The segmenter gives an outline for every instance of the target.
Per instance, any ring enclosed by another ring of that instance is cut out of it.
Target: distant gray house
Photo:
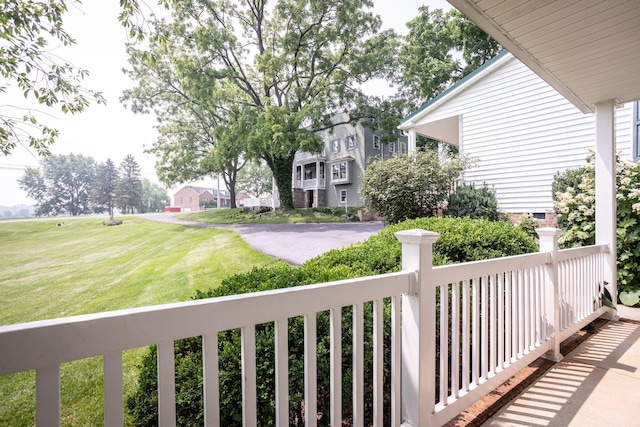
[[[323,143],[323,150],[319,153],[297,152],[294,159],[293,174],[293,192],[294,206],[298,208],[316,207],[363,206],[364,202],[359,190],[365,168],[370,161],[387,158],[396,153],[407,153],[407,137],[401,137],[398,141],[383,144],[378,134],[359,123],[354,126],[349,124],[339,125],[332,130],[323,131],[319,133]]]

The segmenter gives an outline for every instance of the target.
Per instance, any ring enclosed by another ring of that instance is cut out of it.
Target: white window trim
[[[373,149],[376,150],[380,150],[380,136],[378,135],[373,135]]]
[[[356,135],[350,135],[345,137],[345,146],[347,149],[348,150],[354,150],[357,146],[357,140]]]
[[[339,139],[335,139],[331,141],[331,151],[332,153],[336,153],[340,151],[340,141]]]
[[[349,179],[349,162],[347,161],[341,161],[343,162],[339,162],[333,163],[331,165],[331,182],[335,184],[336,183],[347,183]],[[340,172],[340,165],[345,165],[344,172],[345,172],[345,176],[344,177],[340,177],[341,173]],[[335,178],[334,173],[334,168],[337,167],[338,169],[338,178]]]
[[[346,204],[348,200],[348,194],[347,189],[341,189],[339,193],[339,199],[341,204]]]

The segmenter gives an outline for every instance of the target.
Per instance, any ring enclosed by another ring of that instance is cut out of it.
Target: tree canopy
[[[72,64],[57,55],[52,48],[56,45],[68,46],[77,43],[64,27],[64,17],[70,7],[79,7],[81,0],[14,0],[2,2],[0,9],[0,85],[0,93],[5,92],[11,87],[18,88],[26,99],[34,99],[37,103],[50,107],[59,107],[63,113],[82,113],[91,102],[104,103],[101,93],[83,87],[82,82],[89,72]],[[50,146],[58,136],[59,132],[43,122],[33,109],[24,109],[14,105],[2,105],[0,109],[0,154],[9,155],[18,144],[28,145],[40,155],[48,155]],[[144,33],[139,23],[140,11],[138,0],[120,0],[121,12],[119,19],[132,38],[140,39]]]
[[[401,66],[400,75],[405,97],[413,102],[416,106],[433,98],[498,54],[502,48],[499,44],[458,11],[454,9],[444,13],[441,9],[429,10],[428,6],[419,7],[420,15],[407,23],[409,31],[398,57]]]
[[[142,112],[152,109],[164,117],[175,117],[174,124],[190,121],[199,111],[198,120],[204,117],[215,126],[223,126],[230,131],[215,135],[211,142],[216,145],[229,132],[241,143],[246,157],[264,160],[274,174],[283,207],[292,207],[291,175],[294,154],[298,150],[315,152],[320,149],[319,139],[314,132],[336,126],[332,120],[336,113],[349,112],[347,121],[353,121],[367,114],[368,99],[361,89],[361,84],[373,78],[385,76],[389,72],[394,34],[390,32],[380,32],[381,19],[370,12],[372,0],[279,0],[272,7],[264,0],[193,0],[186,2],[166,2],[172,13],[171,22],[156,20],[153,25],[154,38],[147,49],[131,49],[131,75],[138,81],[138,86],[125,94],[125,99],[131,100],[134,111]],[[190,119],[183,121],[184,109],[189,110]],[[164,150],[181,150],[164,146]]]

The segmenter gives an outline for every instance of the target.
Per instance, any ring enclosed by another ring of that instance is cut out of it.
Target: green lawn
[[[233,209],[225,208],[219,209],[210,209],[206,211],[195,212],[176,215],[176,218],[193,221],[221,224],[256,224],[279,223],[313,223],[344,222],[348,221],[344,208],[317,208],[309,209],[277,210],[273,212],[256,213],[250,212],[244,213],[242,208]],[[354,218],[357,210],[358,209],[353,207],[349,209],[349,214]]]
[[[202,290],[217,286],[228,275],[277,261],[253,250],[234,232],[220,229],[197,228],[147,221],[134,217],[123,217],[123,225],[109,227],[102,225],[102,218],[64,219],[64,226],[56,226],[60,219],[0,223],[0,325],[187,300],[197,289]],[[94,358],[62,365],[62,425],[102,425],[102,358]],[[0,378],[0,425],[25,426],[34,425],[34,373],[28,372]],[[136,368],[144,349],[135,349],[124,353],[125,389],[130,390],[134,384]]]

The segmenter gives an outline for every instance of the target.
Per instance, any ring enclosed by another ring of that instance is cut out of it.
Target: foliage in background
[[[583,176],[586,171],[584,167],[573,169],[569,169],[562,171],[558,171],[554,176],[552,183],[552,199],[555,203],[560,201],[560,194],[567,192],[568,188],[578,189]],[[559,228],[564,229],[568,229],[571,225],[566,221],[565,216],[558,216],[557,219]]]
[[[374,115],[377,120],[370,126],[380,132],[383,142],[394,141],[398,138],[398,126],[403,118],[423,104],[429,101],[481,66],[500,52],[502,48],[499,44],[458,11],[454,9],[446,12],[440,9],[430,10],[428,6],[420,6],[419,15],[407,23],[408,33],[398,45],[391,81],[398,87],[398,92],[394,96],[377,100],[374,104]],[[434,143],[420,136],[417,142],[419,147]],[[452,150],[454,146],[446,145],[445,150]]]
[[[250,272],[232,276],[222,282],[218,288],[194,295],[194,299],[240,294],[386,273],[401,270],[401,245],[394,236],[396,231],[418,228],[431,230],[441,234],[434,246],[434,265],[462,262],[533,252],[538,250],[533,239],[507,222],[494,222],[464,218],[422,218],[401,223],[387,228],[362,243],[339,250],[332,250],[297,267],[283,265],[254,269]],[[175,343],[178,425],[196,425],[202,422],[202,358],[200,337],[179,341]],[[242,397],[241,393],[240,336],[238,329],[219,333],[221,426],[241,426]],[[257,367],[258,418],[263,426],[275,425],[275,392],[273,383],[274,349],[273,323],[256,325],[256,352],[260,357]],[[150,348],[140,368],[139,388],[127,397],[127,406],[137,426],[157,426],[157,368],[155,348]],[[304,356],[304,331],[302,317],[289,318],[290,425],[302,425]],[[318,412],[322,414],[317,423],[324,426],[329,418],[329,320],[326,311],[317,314],[318,358]],[[352,420],[348,409],[352,401],[351,359],[352,339],[350,327],[352,316],[349,306],[343,309],[343,402],[345,406],[344,417],[347,424]],[[372,347],[371,311],[369,305],[365,310],[365,348]],[[390,396],[389,369],[390,358],[388,352],[385,356],[385,396]],[[365,387],[365,402],[371,401],[372,385],[370,376]],[[371,352],[365,352],[365,372],[372,372]],[[365,410],[365,426],[370,424],[372,408],[367,403]],[[389,304],[385,304],[385,323],[390,319]]]
[[[267,166],[261,162],[257,162],[253,161],[246,164],[244,168],[238,173],[237,184],[238,190],[254,197],[258,198],[266,194],[272,194],[272,186],[273,175]]]
[[[138,213],[163,212],[165,207],[171,203],[171,199],[165,188],[156,183],[151,182],[148,178],[142,178],[141,183],[141,192],[140,203],[137,209]]]
[[[640,164],[628,160],[622,161],[618,159],[616,163],[617,209],[617,277],[618,297],[623,304],[632,306],[640,304]],[[593,154],[590,154],[585,165],[579,173],[580,181],[576,187],[568,185],[564,192],[555,193],[554,209],[559,219],[559,223],[566,224],[559,241],[563,247],[583,246],[595,244],[595,170],[593,162]]]
[[[368,165],[363,176],[360,191],[369,207],[375,211],[390,223],[396,223],[408,219],[437,215],[439,210],[442,209],[461,172],[468,166],[469,162],[465,159],[453,154],[440,154],[431,150],[418,150],[411,153],[397,155],[387,160],[381,161],[376,159]]]
[[[494,189],[487,186],[476,188],[474,184],[461,184],[449,195],[447,203],[446,215],[452,217],[468,217],[472,219],[487,219],[492,221],[496,221],[500,219],[500,213]]]
[[[140,205],[142,194],[141,169],[134,157],[129,153],[122,161],[119,168],[119,177],[116,189],[116,198],[118,207],[123,214],[135,213],[136,209]]]
[[[530,213],[522,213],[516,222],[516,227],[522,230],[534,239],[538,239],[539,237],[535,229],[539,227],[539,221]]]
[[[19,188],[36,201],[35,216],[45,216],[65,214],[74,216],[91,213],[90,201],[91,189],[95,179],[96,165],[93,158],[80,155],[68,154],[70,155],[53,155],[42,159],[40,168],[27,167],[23,176],[18,180]]]
[[[407,23],[408,32],[398,58],[402,68],[401,80],[407,91],[408,99],[417,101],[417,105],[433,98],[498,54],[502,48],[499,44],[458,11],[454,9],[444,13],[441,9],[429,10],[428,6],[419,7],[420,15]]]
[[[105,163],[101,163],[96,166],[96,178],[93,184],[91,200],[93,212],[97,213],[108,212],[111,221],[114,221],[114,215],[116,191],[118,180],[118,171],[110,158]]]
[[[165,189],[140,179],[140,169],[133,156],[129,155],[122,161],[120,169],[116,169],[109,158],[105,164],[97,164],[93,158],[80,155],[68,154],[70,155],[54,155],[41,159],[40,168],[28,167],[18,181],[19,188],[36,202],[34,216],[68,215],[75,216],[84,214],[109,212],[110,217],[113,221],[113,209],[116,205],[121,209],[131,213],[138,212],[163,211],[166,201],[170,200]]]

